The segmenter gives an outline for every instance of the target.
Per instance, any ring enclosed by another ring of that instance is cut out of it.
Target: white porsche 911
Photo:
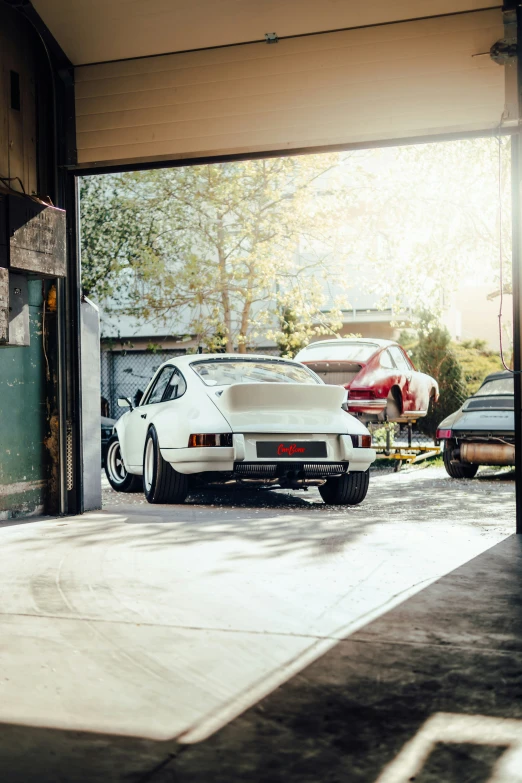
[[[143,481],[145,496],[150,503],[182,503],[190,488],[215,483],[234,482],[297,489],[316,484],[325,503],[356,505],[363,501],[368,491],[369,467],[376,457],[368,430],[362,423],[342,409],[345,389],[325,384],[314,372],[295,361],[266,356],[227,354],[200,354],[173,358],[161,365],[148,385],[138,406],[134,408],[128,398],[118,400],[120,406],[131,408],[118,421],[108,445],[105,468],[112,489],[123,492],[136,491]]]

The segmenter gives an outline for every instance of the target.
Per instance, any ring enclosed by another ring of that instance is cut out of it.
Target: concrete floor
[[[505,761],[504,750],[522,745],[522,600],[519,593],[522,550],[514,531],[513,474],[487,474],[471,482],[452,482],[439,467],[373,477],[367,502],[354,509],[325,508],[317,493],[219,493],[194,496],[185,506],[153,507],[132,496],[110,495],[105,511],[77,517],[0,524],[0,780],[10,783],[108,781],[167,783],[300,782],[429,783],[485,783]]]

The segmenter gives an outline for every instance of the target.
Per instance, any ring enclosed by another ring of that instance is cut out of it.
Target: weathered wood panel
[[[486,130],[498,126],[504,106],[504,72],[484,54],[503,33],[501,11],[492,10],[281,41],[275,45],[255,44],[77,68],[77,140],[80,166],[98,165],[151,160],[319,147],[330,144],[374,143],[391,139]]]
[[[46,277],[64,277],[66,273],[66,217],[64,211],[27,198],[9,196],[9,235],[10,239],[9,256],[9,265],[11,269],[34,273]]]
[[[0,176],[11,178],[10,187],[17,191],[32,194],[37,193],[36,148],[36,97],[35,93],[36,65],[35,40],[33,31],[11,10],[0,4],[0,98],[2,109],[0,113]],[[12,79],[11,72],[19,86],[18,101],[13,102]]]

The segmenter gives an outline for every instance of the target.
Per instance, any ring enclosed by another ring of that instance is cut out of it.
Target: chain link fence
[[[377,450],[378,458],[376,467],[379,463],[379,459],[393,461],[395,465],[395,470],[399,470],[402,464],[418,462],[440,454],[440,447],[433,437],[420,431],[415,424],[403,424],[388,422],[387,423],[373,424],[368,425],[372,438],[372,446]]]
[[[119,408],[117,402],[119,397],[127,397],[133,401],[137,391],[144,391],[151,378],[161,364],[171,358],[186,354],[185,350],[172,350],[144,351],[113,351],[101,350],[101,397],[102,415],[115,419],[119,418],[126,410]]]
[[[432,436],[422,432],[415,425],[401,424],[392,422],[388,423],[383,422],[376,424],[371,424],[367,425],[372,435],[372,439],[375,446],[382,450],[431,447],[435,447],[435,442]]]

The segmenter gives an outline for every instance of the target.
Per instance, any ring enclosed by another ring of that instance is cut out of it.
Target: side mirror
[[[130,408],[131,412],[133,410],[133,406],[131,401],[128,397],[124,397],[122,398],[118,398],[118,407],[123,408]]]

